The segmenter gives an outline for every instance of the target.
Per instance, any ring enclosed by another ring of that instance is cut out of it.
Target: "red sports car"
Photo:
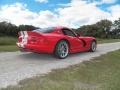
[[[72,30],[66,27],[50,27],[48,28],[38,29],[31,31],[21,31],[19,32],[19,36],[18,40],[17,45],[20,49],[20,50],[25,51],[27,51],[39,53],[46,53],[53,54],[58,58],[62,59],[67,57],[69,54],[70,53],[76,53],[85,51],[89,51],[94,52],[96,49],[97,43],[95,38],[93,37],[87,37],[81,36],[77,34]]]

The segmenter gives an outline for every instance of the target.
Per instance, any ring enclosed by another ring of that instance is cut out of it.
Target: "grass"
[[[107,43],[120,42],[120,39],[98,39],[97,37],[97,40],[98,44]]]
[[[41,76],[33,77],[33,78],[20,81],[19,85],[15,86],[10,86],[6,88],[2,89],[3,90],[120,90],[120,50],[119,50],[101,56],[93,59],[89,61],[86,61],[74,66],[72,66],[68,68],[64,69],[54,70],[50,73],[40,77]]]
[[[17,51],[18,49],[16,46],[17,38],[11,37],[0,37],[0,52],[6,52]]]
[[[0,52],[11,52],[19,50],[17,49],[19,48],[15,45],[3,45],[5,46],[1,45],[3,46],[0,45]]]
[[[0,46],[5,45],[15,45],[17,41],[17,38],[13,37],[0,37]]]

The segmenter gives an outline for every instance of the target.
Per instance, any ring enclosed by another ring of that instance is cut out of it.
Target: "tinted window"
[[[46,33],[50,33],[54,31],[54,27],[50,27],[48,28],[42,28],[34,30],[32,31],[37,32]]]
[[[75,35],[71,30],[67,29],[63,29],[62,32],[63,30],[64,35],[72,36],[75,37]]]

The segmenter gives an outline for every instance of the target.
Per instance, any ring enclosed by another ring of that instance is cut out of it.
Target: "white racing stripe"
[[[23,41],[23,37],[24,37],[23,31],[20,31],[20,34],[22,38],[22,39],[21,43]]]
[[[27,41],[28,35],[27,31],[23,31],[24,35],[23,41],[23,45],[27,44]]]
[[[20,44],[21,47],[25,47],[23,46],[28,43],[27,42],[28,35],[27,31],[21,31],[20,34],[21,32],[22,42]]]
[[[23,37],[23,31],[20,31],[21,36]]]
[[[27,31],[24,31],[25,38],[26,37],[28,37],[28,35]]]

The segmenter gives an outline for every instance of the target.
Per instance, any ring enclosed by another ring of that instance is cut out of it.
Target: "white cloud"
[[[38,16],[34,19],[33,24],[34,25],[38,25],[36,26],[42,27],[55,26],[57,21],[57,15],[56,15],[53,13],[47,10],[46,11],[42,11],[38,13]]]
[[[22,24],[31,24],[31,20],[36,18],[37,14],[32,12],[27,9],[26,10],[26,5],[24,4],[16,3],[12,5],[6,5],[2,7],[1,6],[0,14],[0,18],[4,19],[2,20],[6,19],[13,23],[17,25]]]
[[[114,5],[109,8],[107,9],[111,12],[111,16],[113,16],[109,19],[114,20],[115,20],[119,18],[120,18],[120,5]]]
[[[12,5],[6,5],[0,8],[0,21],[5,21],[3,20],[7,21],[6,20],[14,24],[18,25],[23,24],[27,24],[34,25],[40,27],[55,26],[54,24],[56,20],[54,19],[58,17],[53,13],[47,10],[45,11],[41,11],[37,13],[35,12],[29,11],[31,10],[26,9],[26,5],[20,3],[16,3]]]
[[[78,0],[73,0],[70,4],[70,6],[65,8],[62,8],[58,10],[59,14],[59,21],[65,25],[74,27],[76,24],[76,26],[80,25],[91,24],[96,22],[102,19],[107,19],[105,18],[110,17],[110,14],[107,12],[103,11],[97,7],[93,4],[89,3],[89,5],[86,1]]]
[[[113,4],[117,2],[117,0],[102,0],[96,1],[98,0],[93,0],[93,3],[96,5],[109,4]],[[89,1],[90,0],[88,0],[88,1]]]
[[[47,0],[35,0],[36,2],[43,3],[47,3],[49,1]]]
[[[1,7],[0,10],[0,21],[6,20],[12,22],[12,23],[17,25],[24,24],[28,24],[36,26],[41,27],[58,26],[56,25],[62,26],[60,25],[64,26],[73,27],[77,27],[81,25],[92,24],[102,19],[107,19],[114,20],[119,18],[120,16],[120,5],[114,5],[107,9],[111,12],[106,12],[97,7],[94,3],[87,3],[86,1],[78,0],[73,0],[66,6],[61,8],[58,8],[56,9],[56,13],[48,10],[37,12],[33,12],[27,9],[27,5],[25,4],[20,3],[16,3],[12,5],[6,5]]]
[[[101,0],[101,3],[110,4],[112,4],[116,2],[118,0]]]

